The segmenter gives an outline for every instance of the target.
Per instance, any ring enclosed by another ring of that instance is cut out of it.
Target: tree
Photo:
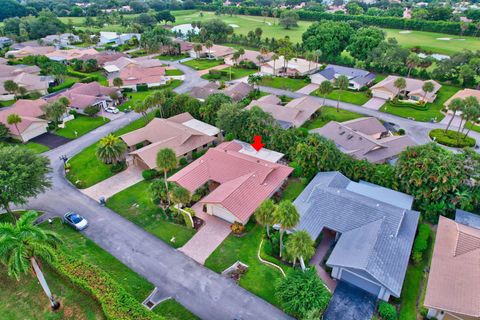
[[[174,23],[176,20],[175,16],[173,16],[169,10],[162,10],[156,14],[156,19],[160,22],[164,21],[165,25],[169,22]]]
[[[53,309],[58,309],[59,304],[54,298],[50,291],[49,287],[38,264],[38,260],[41,259],[50,263],[56,260],[55,250],[62,242],[57,234],[49,230],[46,230],[34,224],[38,214],[34,211],[28,211],[21,216],[15,225],[7,222],[0,223],[0,262],[8,268],[8,275],[14,277],[19,280],[21,274],[25,274],[33,269],[38,280],[51,303]]]
[[[307,231],[302,230],[296,232],[290,236],[286,245],[286,249],[290,256],[294,258],[293,265],[295,268],[296,260],[299,258],[302,270],[305,271],[305,260],[309,261],[315,252],[314,242],[311,238]]]
[[[385,38],[385,32],[379,28],[373,27],[362,27],[356,32],[352,35],[348,45],[347,49],[351,55],[355,58],[359,60],[366,60],[370,51],[377,47]]]
[[[164,175],[165,187],[167,190],[167,200],[169,206],[170,204],[170,196],[169,189],[167,181],[167,175],[169,171],[175,169],[177,166],[177,157],[175,153],[172,149],[168,148],[165,148],[158,151],[156,159],[156,164],[158,169],[164,172]]]
[[[248,76],[248,84],[252,85],[252,86],[255,90],[255,86],[259,84],[261,82],[262,78],[260,75],[254,74],[252,74]]]
[[[204,30],[205,39],[211,40],[215,43],[221,43],[226,42],[228,35],[233,34],[233,28],[225,23],[225,22],[219,19],[213,19],[207,21],[202,24],[201,30]]]
[[[463,100],[459,98],[456,98],[452,100],[447,107],[447,111],[449,110],[453,112],[452,115],[451,119],[449,121],[445,130],[445,132],[447,132],[451,125],[453,120],[455,117],[458,111],[460,111],[464,109],[464,100]]]
[[[22,118],[17,114],[15,113],[13,113],[7,116],[7,124],[10,125],[14,125],[16,129],[16,135],[20,136],[23,142],[23,138],[21,137],[21,133],[19,129],[18,128],[18,124],[22,122]]]
[[[18,97],[22,98],[26,97],[25,96],[28,92],[28,91],[25,87],[21,86],[19,86],[17,90],[18,96]]]
[[[465,119],[465,122],[464,129],[465,127],[469,121],[474,121],[479,119],[480,115],[480,104],[478,100],[475,96],[470,96],[466,98],[465,99],[465,106],[463,115]],[[470,125],[464,137],[465,139],[473,126]],[[463,133],[463,128],[462,131]]]
[[[364,13],[364,10],[357,2],[351,1],[345,5],[346,10],[347,8],[347,13],[350,15],[360,15]]]
[[[294,11],[283,11],[280,16],[279,24],[284,28],[286,29],[290,29],[298,26],[298,22],[299,18],[298,14]]]
[[[94,106],[88,106],[84,109],[84,113],[87,115],[91,117],[95,116],[99,111],[100,113],[100,106],[96,105]]]
[[[123,86],[123,80],[121,78],[117,77],[116,76],[113,80],[113,85],[118,88],[121,88],[119,87]]]
[[[180,206],[188,204],[191,200],[191,196],[190,192],[186,189],[178,185],[175,185],[175,186],[171,192],[171,199],[172,201],[176,206],[178,213],[182,214],[183,216],[187,216],[192,228],[195,225],[193,220],[192,213],[188,210],[182,210]]]
[[[314,53],[310,51],[307,51],[305,54],[305,58],[308,62],[308,69],[310,73],[311,67],[311,62],[315,61],[315,57],[316,58]]]
[[[349,85],[349,81],[348,77],[344,75],[340,75],[339,77],[335,79],[335,84],[338,89],[337,102],[337,112],[339,112],[339,104],[341,96],[342,91],[343,91],[347,90]]]
[[[0,122],[0,142],[5,140],[9,137],[10,131],[8,127],[3,123]]]
[[[164,111],[163,108],[163,104],[165,103],[166,99],[165,94],[161,91],[156,91],[153,95],[153,99],[155,106],[155,107],[159,108],[161,117],[163,118]]]
[[[397,90],[397,93],[395,97],[398,97],[401,92],[406,88],[406,82],[405,78],[401,77],[398,77],[394,82],[394,86]]]
[[[209,59],[211,57],[210,52],[210,50],[213,46],[213,42],[211,40],[207,40],[205,43],[205,47],[206,47],[208,51],[208,55]]]
[[[215,93],[217,94],[212,94],[207,97],[204,102],[199,109],[199,112],[202,120],[208,123],[213,124],[215,121],[217,112],[223,104],[232,102],[231,98],[222,93]]]
[[[154,28],[147,31],[142,34],[140,41],[140,47],[144,48],[148,52],[152,53],[154,52],[158,52],[162,47],[166,47],[171,46],[172,42],[171,35],[169,31],[159,26]]]
[[[61,119],[63,115],[67,112],[67,107],[64,102],[64,101],[57,100],[42,107],[42,111],[43,110],[45,114],[45,118],[50,121],[54,122],[55,127],[57,126]]]
[[[434,91],[435,87],[433,83],[434,82],[428,81],[423,84],[422,89],[424,92],[423,100],[424,102],[426,101],[426,97],[428,93],[432,93]]]
[[[18,89],[18,85],[12,80],[8,80],[6,81],[5,81],[3,86],[4,86],[5,91],[6,91],[11,94],[16,93]]]
[[[275,296],[281,305],[283,310],[297,318],[302,319],[310,312],[314,310],[320,313],[324,312],[331,298],[331,294],[317,275],[315,268],[312,268],[305,272],[295,271],[288,274],[287,277],[280,279],[276,285],[275,290]]]
[[[409,54],[406,60],[406,64],[408,68],[407,78],[408,77],[410,77],[411,70],[417,67],[420,63],[420,59],[418,55],[415,53],[413,52]]]
[[[275,221],[280,225],[280,257],[282,256],[283,248],[283,235],[286,230],[295,227],[299,223],[300,217],[298,212],[295,206],[290,201],[284,200],[279,203],[276,208],[274,212]]]
[[[145,101],[138,101],[134,106],[134,112],[139,113],[143,116],[145,123],[149,123],[148,116],[147,112],[149,108],[148,101],[148,99],[146,104]]]
[[[166,203],[168,200],[169,195],[168,194],[168,190],[172,189],[176,186],[171,182],[167,181],[165,183],[164,179],[155,179],[150,185],[149,190],[152,197],[152,200],[155,204],[157,200],[158,201],[162,203]]]
[[[321,82],[319,86],[319,93],[324,97],[322,105],[325,105],[326,97],[329,94],[333,91],[333,86],[331,82],[327,80],[325,80]]]
[[[25,148],[9,146],[0,147],[0,204],[15,220],[15,216],[10,208],[10,204],[20,205],[24,205],[30,197],[34,197],[43,192],[51,185],[48,175],[51,170],[49,166],[49,161],[46,157],[39,156],[29,149]]]
[[[274,212],[276,208],[274,203],[272,199],[268,199],[264,201],[263,201],[261,205],[257,208],[255,212],[255,216],[257,223],[263,226],[265,226],[268,238],[270,238],[270,226],[272,226],[275,222]]]
[[[314,51],[319,49],[322,50],[324,56],[328,58],[332,58],[341,54],[346,49],[350,42],[350,36],[356,33],[349,24],[345,22],[323,21],[321,22],[312,24],[302,35],[303,45],[304,49],[307,50]]]
[[[273,73],[274,77],[276,74],[275,75],[276,71],[276,62],[279,58],[279,55],[275,53],[274,53],[271,58],[273,62],[273,71],[274,75]]]
[[[196,54],[196,58],[200,58],[200,55],[202,51],[203,47],[202,45],[197,43],[198,44],[194,44],[193,49],[194,50]]]
[[[116,164],[124,160],[125,154],[128,148],[124,141],[117,137],[112,134],[110,134],[100,139],[100,140],[96,150],[96,155],[99,160],[106,164]]]

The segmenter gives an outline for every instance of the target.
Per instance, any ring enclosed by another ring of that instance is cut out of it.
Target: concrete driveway
[[[318,85],[316,84],[311,83],[296,91],[298,93],[307,94],[307,95],[316,90],[317,88],[318,90]]]
[[[378,98],[373,97],[364,104],[363,103],[363,107],[374,110],[379,110],[386,102],[386,100]]]
[[[338,284],[331,300],[323,317],[324,320],[343,320],[347,319],[364,320],[370,320],[375,312],[377,297],[365,291],[346,282],[342,281],[338,283]]]
[[[225,239],[229,235],[231,231],[229,223],[217,217],[208,214],[202,211],[202,205],[197,203],[192,208],[196,211],[196,216],[202,219],[205,223],[195,235],[182,247],[179,250],[197,262],[203,265],[206,260]]]

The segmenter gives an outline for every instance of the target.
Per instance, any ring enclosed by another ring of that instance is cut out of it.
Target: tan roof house
[[[59,50],[58,50],[45,54],[49,59],[56,61],[69,61],[74,59],[78,59],[83,60],[85,55],[86,56],[93,56],[98,54],[99,53],[96,49],[92,48],[84,48],[82,49]]]
[[[273,95],[269,95],[253,101],[245,108],[249,110],[255,106],[260,108],[264,111],[271,114],[273,117],[279,124],[282,128],[287,129],[291,127],[299,127],[312,118],[316,111],[321,107],[321,103],[316,99],[310,96],[294,99],[285,105],[281,105],[281,100],[277,97]]]
[[[414,102],[423,101],[432,103],[436,98],[436,94],[441,87],[439,83],[433,80],[424,81],[416,79],[408,78],[404,78],[406,81],[406,88],[402,91],[410,101]],[[385,99],[385,100],[392,99],[397,95],[399,90],[395,87],[394,82],[400,77],[391,75],[386,78],[380,82],[371,87],[372,96],[376,98]],[[434,85],[434,92],[424,92],[422,88],[426,82],[432,82]]]
[[[240,101],[244,99],[254,90],[252,86],[246,83],[242,82],[238,82],[236,83],[231,85],[227,87],[223,90],[223,93],[228,96],[234,101],[236,102]]]
[[[17,50],[11,50],[6,53],[5,56],[7,58],[11,56],[18,59],[18,58],[22,58],[28,56],[42,55],[46,55],[50,53],[55,51],[55,47],[53,46],[26,46]]]
[[[122,88],[130,88],[136,90],[138,85],[147,85],[148,87],[152,87],[159,86],[166,83],[165,72],[165,67],[143,67],[136,65],[129,65],[119,71],[117,77],[119,77],[123,82]],[[113,79],[115,78],[110,77],[109,81],[110,85],[113,85]]]
[[[216,143],[221,142],[222,136],[219,129],[208,124],[195,119],[188,113],[183,113],[167,119],[155,118],[148,124],[144,127],[121,136],[120,137],[129,147],[129,153],[133,158],[133,163],[144,169],[151,169],[156,168],[156,156],[159,150],[166,148],[170,148],[174,150],[178,158],[192,158],[192,152],[200,151]],[[137,149],[138,145],[143,146]]]
[[[115,76],[115,74],[124,69],[130,67],[150,68],[157,67],[161,67],[163,62],[159,61],[161,60],[142,57],[138,58],[130,58],[123,56],[115,60],[111,61],[105,62],[104,66],[104,70],[110,75]]]
[[[468,320],[480,319],[480,220],[479,215],[457,210],[455,221],[440,215],[426,291],[424,305],[429,309],[428,318],[434,317],[440,320],[455,320],[459,319]]]
[[[372,163],[379,163],[394,162],[398,154],[403,151],[406,147],[417,145],[409,136],[393,136],[388,131],[376,118],[370,117],[351,120],[340,123],[341,122],[331,121],[324,126],[320,128],[311,131],[317,133],[333,141],[342,152],[349,154],[358,159],[364,159]]]
[[[37,91],[42,94],[46,94],[48,89],[50,85],[54,80],[51,76],[39,76],[38,73],[40,70],[37,66],[33,66],[17,65],[11,66],[2,64],[0,67],[0,100],[10,100],[14,99],[14,94],[6,91],[4,87],[4,83],[8,80],[12,80],[19,86],[24,87],[28,91]]]
[[[474,97],[478,99],[480,102],[480,90],[465,88],[465,89],[458,91],[451,97],[446,101],[444,105],[447,106],[451,103],[451,101],[457,98],[464,99],[468,97]]]
[[[209,82],[209,83],[203,86],[192,87],[189,92],[190,96],[197,99],[201,101],[204,101],[209,95],[222,92],[219,89],[219,85],[218,85],[214,82]]]
[[[233,48],[225,46],[219,45],[215,45],[215,44],[211,47],[213,48],[208,49],[203,45],[202,44],[202,49],[203,50],[198,53],[193,50],[193,46],[189,53],[192,58],[208,58],[217,59],[224,58],[228,55],[232,54],[236,51]]]
[[[33,100],[24,100],[20,99],[7,109],[3,110],[0,110],[0,122],[6,125],[10,132],[10,135],[14,138],[26,142],[46,132],[48,127],[48,121],[40,118],[44,113],[41,107],[48,103],[43,99]],[[7,119],[10,114],[15,114],[19,115],[22,121],[16,125],[8,125]]]
[[[225,64],[232,66],[241,62],[242,61],[248,61],[252,62],[258,66],[260,64],[270,61],[272,56],[273,56],[273,53],[269,53],[263,56],[260,52],[251,50],[245,50],[245,53],[242,55],[240,57],[237,61],[234,61],[233,56],[233,54],[229,55],[225,57]],[[260,61],[256,58],[261,57]]]
[[[319,70],[320,64],[303,59],[299,58],[294,58],[285,63],[284,56],[280,56],[278,60],[272,60],[262,64],[261,69],[261,73],[269,75],[282,76],[292,76],[299,75],[301,76],[311,74]]]

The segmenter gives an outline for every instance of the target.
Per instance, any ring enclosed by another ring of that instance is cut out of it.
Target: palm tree
[[[240,59],[245,53],[245,50],[242,48],[241,47],[238,51],[240,55]]]
[[[191,200],[191,196],[190,192],[186,189],[180,186],[176,185],[171,192],[171,199],[172,201],[176,206],[178,213],[184,212],[183,213],[188,215],[190,221],[192,226],[194,226],[193,218],[192,217],[190,213],[186,210],[181,211],[181,206],[184,205],[188,204]]]
[[[396,97],[398,97],[398,96],[401,92],[403,90],[406,88],[406,82],[405,78],[401,77],[398,77],[394,82],[394,87],[397,88],[397,92]]]
[[[193,47],[193,51],[194,50],[196,54],[196,58],[200,58],[200,52],[201,52],[203,48],[202,45],[197,43],[197,45],[196,43]]]
[[[420,63],[420,59],[418,55],[416,53],[412,52],[413,53],[410,53],[406,59],[406,64],[408,68],[408,72],[407,77],[410,77],[411,70],[418,66]]]
[[[342,91],[344,91],[348,89],[349,84],[349,80],[347,76],[343,75],[342,75],[335,79],[335,84],[339,90],[338,89],[337,108],[336,107],[338,113],[339,111],[339,104]]]
[[[205,47],[206,47],[208,51],[208,55],[210,59],[210,50],[213,46],[213,42],[211,40],[207,40],[205,43]]]
[[[262,78],[262,77],[258,75],[253,74],[248,76],[248,80],[247,80],[250,85],[255,89],[255,85],[257,85],[261,82]]]
[[[161,91],[157,91],[153,94],[153,98],[155,105],[155,106],[159,108],[161,117],[163,118],[163,104],[165,103],[166,99],[165,94]]]
[[[126,152],[128,148],[124,141],[117,137],[112,134],[109,134],[101,139],[98,146],[96,150],[96,157],[106,164],[115,164],[123,160]]]
[[[319,49],[314,52],[316,60],[317,65],[319,64],[319,60],[323,54],[322,50]]]
[[[119,89],[123,84],[123,80],[121,78],[117,77],[116,76],[113,80],[113,85]]]
[[[313,52],[309,51],[305,54],[305,58],[308,62],[308,70],[309,74],[311,70],[311,62],[315,60],[315,54]]]
[[[323,97],[323,104],[321,105],[325,105],[326,97],[329,94],[333,91],[333,86],[331,82],[327,80],[325,80],[321,82],[319,86],[319,92]]]
[[[279,55],[275,53],[274,53],[271,58],[273,61],[273,74],[275,77],[276,73],[276,62],[279,58]]]
[[[261,64],[263,61],[264,57],[260,54],[256,56],[256,58],[258,62],[258,70],[260,73],[261,68]]]
[[[297,257],[300,261],[302,271],[305,271],[305,260],[309,260],[315,252],[314,241],[310,236],[307,231],[302,230],[296,232],[290,236],[286,245],[286,249],[288,253],[294,258],[293,264],[294,268],[296,263]]]
[[[445,132],[447,132],[450,127],[452,122],[456,115],[456,113],[464,108],[464,102],[463,100],[459,98],[454,98],[449,104],[447,108],[447,112],[449,110],[453,112],[452,116],[448,123],[447,128],[446,126]]]
[[[168,148],[165,148],[158,151],[156,159],[156,164],[158,169],[163,171],[164,175],[165,187],[167,191],[167,200],[169,206],[170,204],[170,198],[169,189],[167,181],[167,177],[168,171],[175,169],[177,166],[177,158],[175,153],[172,149]]]
[[[273,200],[269,199],[267,199],[257,208],[255,212],[255,216],[257,223],[261,225],[266,227],[266,230],[268,238],[270,238],[270,226],[274,224],[275,222],[274,216],[275,206]]]
[[[480,104],[477,98],[473,96],[468,96],[470,97],[465,98],[465,103],[466,107],[464,112],[465,122],[464,127],[462,130],[462,134],[468,122],[479,118],[480,114]],[[471,129],[471,125],[464,136],[466,138]]]
[[[55,249],[62,243],[58,235],[51,231],[43,229],[34,224],[38,214],[34,211],[28,211],[21,216],[15,225],[7,222],[0,223],[0,262],[6,266],[8,270],[8,275],[15,277],[18,281],[21,274],[25,274],[33,269],[36,276],[44,291],[51,303],[52,309],[58,309],[59,303],[53,296],[40,268],[37,260],[41,259],[47,262],[52,262],[56,260]]]
[[[142,114],[143,117],[146,123],[148,123],[148,118],[147,111],[149,108],[148,104],[149,102],[145,103],[145,101],[139,101],[135,104],[134,109],[134,111],[138,113]]]
[[[165,183],[164,179],[155,179],[150,185],[149,187],[149,191],[152,197],[152,202],[153,200],[154,204],[157,199],[162,203],[163,203],[167,202],[168,196],[168,190]],[[167,181],[168,185],[172,188],[173,188],[173,183]]]
[[[20,132],[18,128],[18,124],[22,122],[22,118],[17,114],[15,113],[13,113],[7,116],[7,124],[15,126],[17,133],[23,141],[23,139]]]
[[[296,208],[291,201],[285,200],[278,204],[274,212],[275,221],[280,225],[280,250],[279,254],[282,258],[283,244],[283,235],[286,230],[295,227],[299,222],[300,217],[298,212]]]
[[[423,84],[422,89],[424,92],[423,100],[425,103],[426,99],[426,95],[429,93],[433,92],[435,88],[434,84],[430,81],[428,81]]]

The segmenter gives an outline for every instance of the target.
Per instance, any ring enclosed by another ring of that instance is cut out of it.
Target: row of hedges
[[[107,319],[130,320],[130,319],[145,320],[154,319],[163,320],[164,318],[149,311],[143,306],[121,286],[108,275],[105,271],[82,260],[68,255],[62,252],[58,252],[57,257],[57,261],[53,263],[54,268],[63,276],[70,280],[74,284],[91,294],[100,304]]]
[[[420,224],[418,227],[418,232],[416,237],[414,241],[412,252],[412,261],[417,265],[421,263],[429,246],[429,242],[431,237],[432,232],[430,228],[427,224]]]
[[[465,137],[464,133],[459,133],[455,131],[449,130],[446,133],[444,129],[435,129],[429,132],[430,138],[440,144],[451,147],[460,148],[471,147],[475,146],[476,142],[474,138],[467,136]]]
[[[50,87],[47,89],[48,93],[51,93],[59,91],[70,88],[71,87],[76,83],[74,82],[64,82],[56,86],[52,87]]]
[[[410,108],[421,111],[426,111],[429,109],[429,105],[427,104],[423,104],[423,105],[415,103],[403,102],[402,101],[397,99],[396,101],[394,100],[390,101],[390,104],[395,107],[401,107]]]

